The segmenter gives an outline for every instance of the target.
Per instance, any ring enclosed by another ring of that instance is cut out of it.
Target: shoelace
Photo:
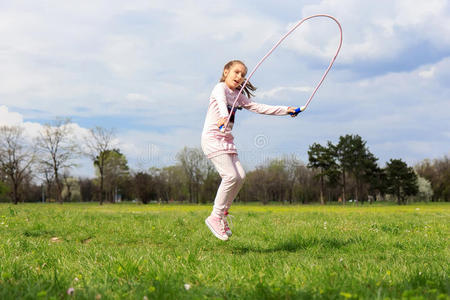
[[[234,216],[230,215],[227,210],[224,214],[224,217],[226,221],[229,225],[230,229],[233,225],[232,222],[232,218],[234,218]]]
[[[220,219],[220,223],[221,225],[220,229],[222,230],[222,234],[224,234],[226,231],[225,223],[223,219]]]

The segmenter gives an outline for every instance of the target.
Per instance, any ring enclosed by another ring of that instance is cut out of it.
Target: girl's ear
[[[228,75],[229,71],[229,69],[225,69],[223,73],[223,76],[226,77]]]

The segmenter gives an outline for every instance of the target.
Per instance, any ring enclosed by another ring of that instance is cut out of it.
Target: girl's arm
[[[262,114],[273,115],[286,115],[290,113],[295,113],[295,107],[279,106],[275,106],[263,104],[255,102],[252,101],[242,94],[240,97],[240,105],[246,109],[256,113]]]
[[[221,119],[228,118],[227,100],[226,99],[225,90],[223,84],[219,83],[214,88],[211,94],[211,99],[215,100],[217,103],[219,110],[220,117]]]

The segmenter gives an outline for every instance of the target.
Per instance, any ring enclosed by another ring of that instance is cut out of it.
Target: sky
[[[250,170],[272,158],[292,155],[306,163],[308,147],[314,143],[338,142],[340,135],[359,134],[382,166],[392,158],[401,158],[411,166],[425,159],[439,158],[450,153],[450,3],[445,0],[414,1],[402,0],[359,1],[355,0],[291,1],[208,1],[204,0],[150,1],[77,1],[76,5],[68,1],[14,1],[0,0],[0,125],[21,125],[28,139],[38,135],[43,124],[50,123],[58,117],[70,117],[76,137],[81,141],[88,129],[97,126],[116,130],[116,145],[127,157],[131,168],[138,170],[176,164],[176,153],[184,147],[200,147],[200,138],[212,88],[218,81],[225,63],[233,59],[241,59],[251,71],[266,52],[300,19],[315,14],[330,14],[342,24],[344,37],[341,51],[333,67],[306,111],[296,118],[260,115],[244,110],[238,112],[233,132],[241,161],[246,169]],[[304,104],[332,58],[339,42],[339,31],[332,19],[316,18],[303,23],[263,64],[250,80],[258,88],[254,101],[274,105],[300,106]],[[79,166],[71,171],[76,175],[94,177],[93,164],[86,159],[79,159]]]

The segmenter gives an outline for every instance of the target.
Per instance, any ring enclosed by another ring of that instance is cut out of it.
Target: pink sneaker
[[[231,214],[230,216],[227,210],[224,214],[224,216],[222,220],[223,220],[224,228],[225,231],[228,237],[231,237],[232,236],[232,232],[229,226],[227,218],[229,216],[231,218]],[[231,223],[231,219],[230,220]]]
[[[213,234],[218,238],[225,241],[228,240],[228,236],[225,231],[224,228],[223,220],[222,219],[217,217],[209,216],[209,217],[205,219],[205,222],[208,227]]]

